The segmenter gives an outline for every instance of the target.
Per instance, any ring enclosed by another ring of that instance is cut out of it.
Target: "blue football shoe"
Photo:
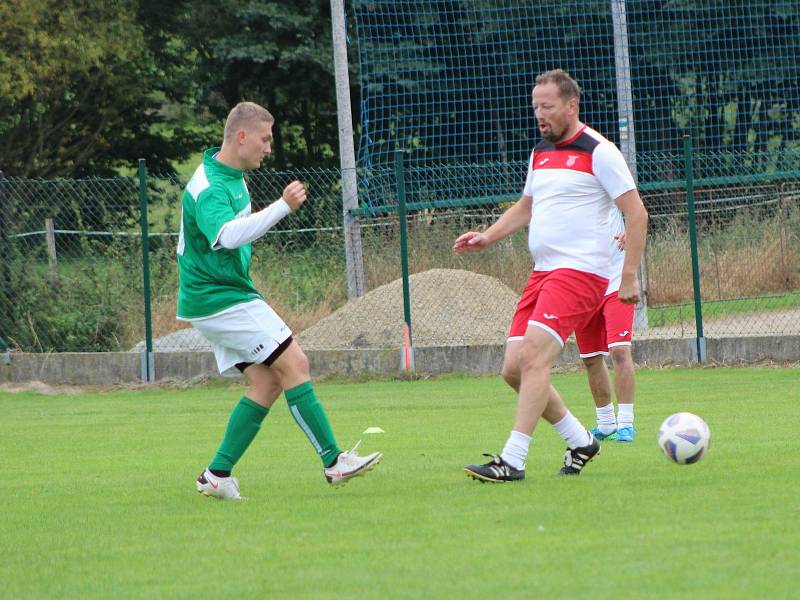
[[[616,440],[618,432],[616,429],[609,433],[603,433],[597,426],[591,430],[592,435],[599,441],[606,440]]]
[[[617,442],[628,443],[634,442],[637,433],[635,428],[632,425],[619,428],[616,436],[613,440]]]

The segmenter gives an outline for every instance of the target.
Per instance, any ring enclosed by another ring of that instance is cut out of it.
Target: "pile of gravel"
[[[410,276],[411,315],[413,346],[465,346],[503,344],[507,338],[509,326],[517,304],[518,294],[495,278],[463,270],[434,269]],[[398,279],[377,288],[344,306],[297,336],[298,341],[303,349],[309,350],[401,347],[404,339],[404,324],[402,280]]]
[[[518,298],[517,294],[495,278],[462,270],[435,269],[410,276],[412,338],[414,346],[463,346],[505,344]],[[303,349],[311,350],[374,348],[401,348],[404,340],[404,322],[402,280],[398,279],[390,283],[379,287],[342,307],[295,337]],[[196,330],[188,327],[154,339],[153,350],[161,352],[194,351],[211,351],[211,344]],[[130,351],[144,352],[144,342],[140,342]]]

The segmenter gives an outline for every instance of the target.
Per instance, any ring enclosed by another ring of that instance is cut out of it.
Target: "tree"
[[[329,0],[296,3],[292,0],[262,1],[204,0],[188,4],[183,14],[181,30],[186,41],[197,53],[198,67],[197,77],[201,85],[201,103],[222,119],[238,101],[249,100],[264,104],[276,116],[274,165],[278,168],[339,165],[336,154],[338,130],[336,112]]]
[[[170,161],[186,157],[203,136],[179,124],[168,126],[162,110],[167,102],[184,99],[189,89],[173,85],[180,76],[191,50],[181,46],[179,38],[166,35],[165,29],[146,29],[139,21],[140,2],[105,0],[8,0],[0,5],[0,134],[0,165],[7,175],[34,177],[74,176],[111,174],[122,166],[130,166],[139,157],[145,157],[153,170],[168,170]]]

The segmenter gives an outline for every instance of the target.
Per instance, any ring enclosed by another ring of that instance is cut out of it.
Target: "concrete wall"
[[[48,384],[104,385],[139,382],[143,380],[142,355],[134,353],[64,353],[34,354],[13,352],[0,356],[0,382],[40,381]],[[504,345],[461,347],[427,347],[414,349],[416,372],[437,374],[454,372],[477,373],[499,373],[502,362]],[[800,361],[800,336],[706,339],[707,361],[719,363],[771,361],[784,362]],[[331,375],[396,374],[401,372],[401,349],[367,350],[352,350],[308,351],[313,376]],[[156,380],[189,380],[194,378],[219,376],[212,353],[176,352],[153,354]],[[642,366],[687,365],[696,361],[696,344],[694,338],[666,340],[637,340],[633,344],[635,362]],[[557,361],[558,366],[579,364],[575,344],[568,344]]]

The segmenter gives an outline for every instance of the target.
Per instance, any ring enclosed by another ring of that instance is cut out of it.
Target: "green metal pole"
[[[139,159],[138,164],[140,211],[140,221],[142,244],[143,288],[146,353],[142,372],[144,380],[149,382],[154,380],[152,332],[151,299],[149,261],[149,236],[148,213],[147,182],[147,172],[145,159]]]
[[[403,158],[403,151],[397,150],[395,156],[395,171],[397,182],[398,207],[400,227],[400,241],[401,261],[403,294],[404,316],[406,327],[408,348],[405,349],[410,353],[413,346],[411,316],[409,274],[407,232],[407,217],[405,197],[405,188]],[[411,368],[411,366],[407,361],[406,368]]]
[[[693,149],[691,135],[684,135],[684,142],[685,174],[687,196],[688,214],[693,280],[693,285],[697,339],[697,358],[699,362],[706,362],[706,343],[703,332],[702,301],[700,283],[700,275],[695,208],[693,178]]]

